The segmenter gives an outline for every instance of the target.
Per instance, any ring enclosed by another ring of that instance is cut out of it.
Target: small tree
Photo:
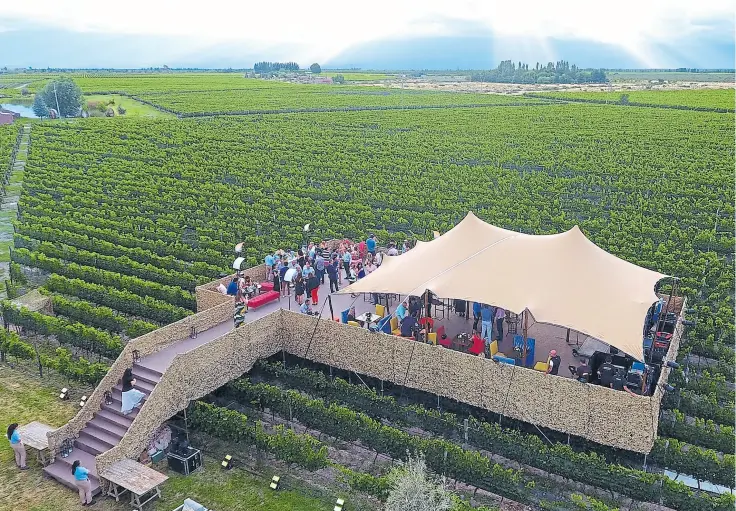
[[[391,487],[385,506],[385,511],[449,511],[453,506],[452,494],[445,488],[444,481],[435,479],[427,469],[424,456],[420,454],[416,457],[411,457],[404,463],[393,469],[387,476],[389,480]]]
[[[56,108],[58,104],[59,115],[63,117],[72,117],[77,115],[82,104],[82,90],[71,78],[65,77],[50,82],[44,89],[36,95],[41,96],[47,107]]]
[[[26,96],[30,94],[30,89],[29,91],[28,87],[23,87],[21,90],[21,94],[22,96]]]
[[[345,80],[344,76],[341,74],[335,75],[337,76],[332,77],[333,83],[340,84],[344,84]]]
[[[310,71],[314,74],[320,74],[321,72],[321,68],[319,64],[317,63],[313,63],[310,67]]]
[[[123,115],[128,111],[121,105],[119,105],[117,110],[119,115]]]
[[[35,97],[34,102],[32,108],[35,115],[40,118],[48,117],[49,115],[48,107],[47,107],[43,98],[39,93]]]

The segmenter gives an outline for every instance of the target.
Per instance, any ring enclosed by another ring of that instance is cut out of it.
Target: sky
[[[249,54],[283,56],[307,66],[313,61],[329,63],[353,49],[387,40],[409,40],[413,38],[453,38],[479,35],[490,41],[515,41],[514,46],[527,45],[551,60],[566,57],[555,53],[551,40],[577,40],[616,47],[629,55],[643,67],[669,67],[674,61],[665,49],[678,39],[716,36],[733,40],[734,4],[732,0],[621,0],[606,3],[575,0],[538,1],[524,0],[369,0],[329,0],[260,2],[237,0],[213,0],[186,4],[178,0],[127,0],[123,3],[85,0],[0,1],[0,35],[14,32],[16,36],[32,27],[90,36],[100,34],[128,37],[154,36],[186,41],[180,52],[219,46],[246,45]],[[14,52],[27,59],[21,48],[0,47],[0,62],[14,62]],[[154,54],[161,49],[153,47],[149,50]]]

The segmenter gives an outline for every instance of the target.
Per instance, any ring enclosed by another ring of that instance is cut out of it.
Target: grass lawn
[[[150,106],[125,96],[115,95],[84,95],[84,99],[85,103],[89,101],[105,101],[114,100],[115,104],[116,118],[117,116],[117,108],[120,104],[127,110],[126,114],[120,117],[163,117],[174,118],[174,115],[162,112]]]
[[[290,486],[289,490],[271,491],[268,486],[270,476],[258,477],[237,468],[226,472],[220,469],[216,459],[206,459],[206,466],[202,472],[185,477],[175,473],[168,473],[170,480],[162,487],[163,499],[155,502],[155,506],[145,506],[150,511],[170,511],[182,503],[184,498],[189,497],[217,511],[314,511],[332,509],[334,500],[307,496],[308,490]],[[0,428],[4,431],[11,422],[25,423],[36,420],[55,426],[61,426],[76,413],[76,401],[58,401],[57,389],[4,364],[0,364]],[[54,481],[45,479],[39,466],[29,457],[30,470],[22,472],[15,468],[13,454],[8,442],[3,439],[0,443],[0,511],[69,511],[81,509],[76,493]],[[97,498],[98,502],[90,509],[102,511],[127,511],[131,509],[124,498],[118,503],[111,499]],[[159,464],[156,468],[161,471],[165,470],[165,464]]]

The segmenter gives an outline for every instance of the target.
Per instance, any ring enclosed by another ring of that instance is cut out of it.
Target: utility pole
[[[54,80],[54,91],[57,109],[57,112],[59,116],[60,119],[62,117],[59,105],[57,92],[56,89],[56,84]]]

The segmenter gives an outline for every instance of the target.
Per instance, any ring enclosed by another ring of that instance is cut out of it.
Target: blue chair
[[[349,309],[348,309],[341,311],[341,321],[343,324],[347,324],[348,323],[348,319]]]
[[[494,360],[498,362],[514,366],[516,362],[515,359],[503,356],[497,355],[493,357],[493,361]]]
[[[527,356],[524,362],[524,367],[529,367],[527,368],[533,367],[535,358],[535,348],[536,342],[534,338],[527,338]]]
[[[513,350],[519,353],[523,353],[524,340],[522,335],[515,335],[513,341]]]
[[[644,363],[636,361],[634,361],[631,367],[631,371],[639,372],[639,373],[643,374],[645,371],[645,367]]]
[[[377,326],[378,331],[388,334],[392,334],[390,323],[391,316],[386,316],[380,320]]]

